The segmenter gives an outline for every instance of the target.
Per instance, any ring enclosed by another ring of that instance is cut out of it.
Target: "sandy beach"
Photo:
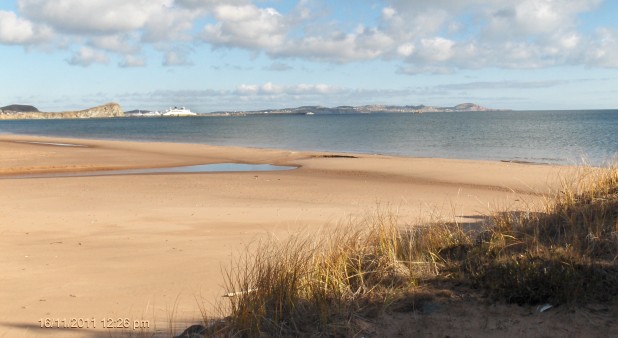
[[[121,142],[0,135],[0,288],[0,331],[3,337],[85,337],[124,331],[104,328],[107,318],[127,320],[133,325],[166,332],[171,318],[174,334],[201,319],[200,306],[211,311],[223,293],[221,269],[229,264],[231,255],[239,253],[247,245],[266,236],[284,237],[298,231],[312,231],[370,215],[378,208],[397,213],[402,226],[439,216],[465,223],[477,222],[492,211],[503,209],[515,210],[537,202],[572,169],[567,167],[513,163],[276,150],[185,144]],[[23,174],[87,173],[92,171],[183,166],[210,163],[244,163],[295,166],[294,170],[262,172],[240,172],[23,178]],[[62,328],[73,318],[92,327],[79,329]],[[54,321],[49,328],[40,328],[45,319]]]

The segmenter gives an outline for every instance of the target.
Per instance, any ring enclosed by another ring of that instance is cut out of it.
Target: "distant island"
[[[325,107],[319,106],[303,106],[295,108],[273,109],[254,111],[223,111],[213,112],[208,115],[239,115],[262,114],[295,114],[299,115],[326,114],[357,114],[380,113],[411,113],[415,114],[435,112],[460,112],[483,111],[498,111],[498,109],[487,108],[473,103],[464,103],[451,107],[442,107],[419,105],[418,106],[410,105],[401,106],[395,105],[374,105],[352,106]]]
[[[464,103],[449,107],[442,107],[419,105],[407,105],[403,106],[393,105],[340,106],[334,107],[312,106],[303,106],[294,108],[272,109],[249,111],[220,111],[198,114],[197,116],[205,117],[212,116],[238,116],[271,114],[304,115],[351,114],[390,113],[396,113],[417,114],[437,112],[464,112],[487,111],[507,111],[509,110],[488,108],[472,103]],[[0,108],[0,120],[33,119],[64,119],[97,118],[140,117],[161,117],[161,113],[138,109],[124,112],[118,103],[108,103],[99,106],[78,111],[52,112],[40,112],[36,107],[29,105],[14,104]]]

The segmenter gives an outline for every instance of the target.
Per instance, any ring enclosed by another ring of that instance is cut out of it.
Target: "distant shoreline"
[[[327,107],[319,106],[304,106],[293,108],[273,109],[246,111],[217,111],[206,113],[200,113],[192,116],[237,116],[267,114],[309,115],[320,114],[358,114],[381,113],[405,113],[418,114],[432,112],[458,112],[481,111],[509,111],[511,110],[486,108],[473,103],[464,103],[451,107],[440,107],[420,105],[375,105]],[[141,109],[137,109],[124,112],[118,103],[108,103],[99,106],[78,111],[52,112],[41,112],[36,107],[28,105],[11,105],[0,108],[0,120],[39,119],[63,119],[86,118],[105,118],[134,116],[139,117],[163,117],[161,113]],[[183,115],[172,115],[168,117],[187,117]]]

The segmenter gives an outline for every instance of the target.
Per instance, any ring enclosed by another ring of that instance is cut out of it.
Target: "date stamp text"
[[[130,329],[134,330],[143,329],[150,329],[150,320],[134,320],[127,318],[118,317],[110,318],[103,318],[97,319],[93,317],[91,318],[42,318],[38,320],[41,328],[52,328],[75,329],[94,329],[98,328],[111,329]]]

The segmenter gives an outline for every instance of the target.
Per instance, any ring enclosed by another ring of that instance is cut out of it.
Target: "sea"
[[[360,153],[405,156],[543,163],[569,165],[587,164],[597,166],[615,164],[618,157],[618,110],[583,110],[557,111],[447,112],[416,114],[375,113],[365,114],[283,115],[266,114],[241,116],[153,118],[78,119],[72,120],[18,120],[0,121],[0,133],[23,134],[77,138],[210,144],[214,145],[324,151],[343,153]]]

